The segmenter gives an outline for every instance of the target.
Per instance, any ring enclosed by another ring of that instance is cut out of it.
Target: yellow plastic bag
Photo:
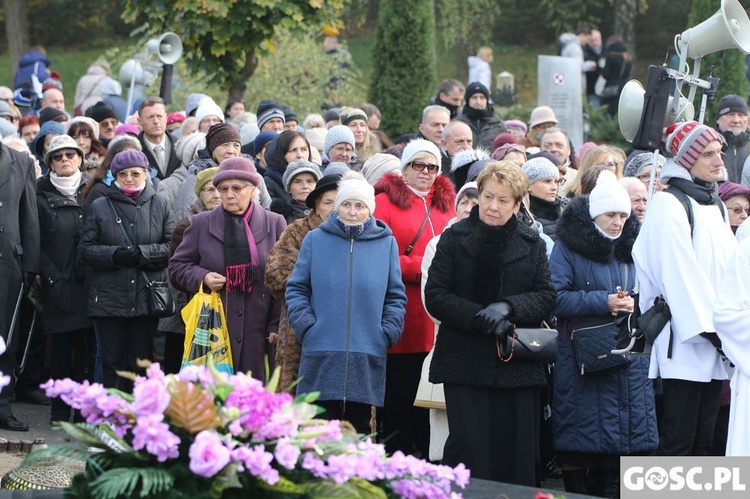
[[[207,365],[208,355],[212,357],[214,365],[218,371],[233,374],[233,365],[230,340],[221,298],[218,292],[204,293],[202,282],[200,289],[182,310],[181,314],[186,326],[185,341],[181,369],[189,365]]]

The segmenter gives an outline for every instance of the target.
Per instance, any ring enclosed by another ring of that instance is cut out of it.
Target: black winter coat
[[[498,230],[479,221],[477,206],[468,218],[457,223],[442,233],[433,259],[425,289],[425,302],[428,312],[441,322],[430,370],[430,381],[434,383],[447,383],[503,389],[539,386],[546,384],[541,364],[515,359],[505,363],[498,357],[495,337],[483,335],[472,327],[474,316],[484,307],[472,299],[476,286],[475,281],[486,282],[488,286],[499,286],[500,300],[508,302],[512,309],[511,321],[520,327],[539,327],[540,323],[551,316],[555,303],[555,292],[550,276],[545,244],[534,230],[521,223],[516,223],[504,250],[496,252],[500,267],[500,275],[486,275],[486,270],[477,264],[478,248],[482,245],[488,231]]]
[[[530,194],[529,197],[529,210],[537,221],[542,224],[543,232],[555,242],[557,239],[557,224],[562,212],[569,202],[568,199],[558,198],[552,203]]]
[[[106,196],[93,202],[86,217],[78,252],[89,268],[87,276],[89,288],[88,317],[143,317],[149,315],[148,292],[142,270],[154,281],[167,281],[167,265],[171,235],[175,224],[166,199],[156,196],[152,186],[148,184],[135,201],[126,196],[112,183]],[[131,244],[139,248],[142,256],[137,267],[121,267],[113,263],[113,255],[116,249],[130,246],[123,233],[123,227]],[[117,210],[117,218],[113,211],[112,206]]]
[[[45,332],[51,334],[72,331],[92,326],[86,315],[87,302],[81,298],[87,295],[84,283],[84,265],[78,255],[78,245],[83,224],[82,195],[83,184],[79,187],[77,201],[65,196],[52,185],[48,174],[37,181],[37,199],[41,240],[40,268],[41,286],[42,317]]]

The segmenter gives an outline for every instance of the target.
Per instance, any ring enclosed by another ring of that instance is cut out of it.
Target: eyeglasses
[[[437,172],[439,168],[439,166],[435,164],[430,164],[418,161],[411,162],[411,167],[418,172],[422,172],[426,169],[428,173],[433,174]]]
[[[237,184],[231,185],[222,185],[217,188],[220,194],[225,195],[231,190],[233,193],[238,194],[243,190],[248,187],[250,187],[250,184],[241,185]]]
[[[133,180],[137,180],[141,178],[144,174],[142,172],[137,170],[130,172],[124,170],[117,173],[117,177],[120,178],[132,178]]]
[[[564,185],[566,183],[567,179],[563,177],[556,180],[556,183],[560,186]]]
[[[649,173],[643,174],[636,177],[643,182],[648,181],[650,181],[651,175],[650,171]],[[660,173],[658,171],[655,175],[655,181],[659,181],[660,177]]]
[[[62,157],[64,156],[69,159],[73,158],[78,154],[77,151],[71,150],[65,150],[67,151],[53,153],[51,157],[55,161],[60,161],[64,158]]]
[[[615,169],[617,165],[617,163],[612,161],[608,162],[603,162],[595,164],[594,166],[599,167],[601,167],[611,169]]]
[[[746,215],[750,216],[750,207],[748,208],[744,208],[738,205],[733,205],[735,206],[728,206],[729,209],[736,215],[740,215],[744,212]]]

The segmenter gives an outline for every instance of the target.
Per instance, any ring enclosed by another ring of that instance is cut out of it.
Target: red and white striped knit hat
[[[686,170],[690,170],[694,165],[700,155],[708,144],[714,140],[723,143],[723,139],[719,133],[712,128],[695,121],[688,121],[671,125],[667,130],[668,136],[666,143],[666,148],[674,155],[674,162]]]

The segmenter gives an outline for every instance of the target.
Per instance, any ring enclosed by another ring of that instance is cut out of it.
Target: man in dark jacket
[[[450,119],[453,120],[461,114],[461,106],[465,92],[465,88],[459,80],[453,79],[448,79],[441,82],[437,95],[429,101],[429,105],[439,105],[444,107],[450,111]]]
[[[147,97],[139,106],[138,113],[143,131],[138,137],[144,153],[149,160],[149,170],[157,172],[158,179],[162,180],[170,176],[182,164],[174,148],[175,141],[166,129],[167,114],[164,102],[160,97]]]
[[[489,90],[482,84],[477,82],[473,82],[467,87],[464,99],[465,103],[462,114],[457,120],[462,121],[468,124],[472,130],[473,134],[473,143],[475,147],[481,147],[489,151],[492,149],[492,145],[495,138],[499,133],[506,131],[506,128],[502,120],[494,114],[494,109]]]
[[[0,335],[7,341],[19,294],[26,290],[22,283],[29,284],[39,269],[40,238],[36,197],[35,169],[33,163],[29,157],[0,144],[0,169],[3,173],[0,177],[0,273],[3,277],[4,285],[0,287]],[[5,375],[10,376],[10,384],[4,387],[0,393],[0,428],[13,431],[28,431],[28,425],[17,420],[13,415],[9,402],[14,390],[14,377],[12,372],[15,364],[13,352],[15,344],[10,344],[5,354],[0,355],[0,370]],[[19,331],[14,336],[17,340]]]
[[[717,109],[717,119],[716,130],[723,136],[727,143],[727,147],[723,158],[728,180],[734,183],[742,183],[744,171],[743,166],[750,153],[750,133],[748,129],[748,107],[744,98],[735,94],[724,95],[719,102]],[[748,180],[750,180],[750,172],[748,172]]]

